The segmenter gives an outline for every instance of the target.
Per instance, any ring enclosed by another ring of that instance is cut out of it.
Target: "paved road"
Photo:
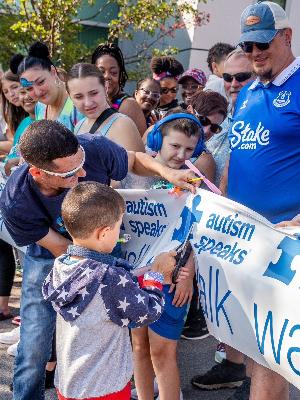
[[[213,364],[213,360],[216,342],[212,337],[199,341],[187,341],[181,340],[179,344],[179,358],[181,374],[182,388],[184,400],[226,400],[233,392],[229,390],[223,390],[210,392],[202,391],[193,388],[190,383],[190,380],[193,375],[207,371]],[[8,388],[11,381],[14,358],[7,355],[6,350],[7,346],[0,344],[0,400],[12,400],[12,395]],[[12,300],[13,307],[12,311],[16,316],[18,313],[19,290],[20,282],[17,282],[14,288]],[[10,322],[0,322],[0,332],[7,331],[13,327]],[[300,400],[300,392],[292,387],[291,390],[290,400]],[[56,400],[57,398],[53,389],[46,391],[46,400]]]

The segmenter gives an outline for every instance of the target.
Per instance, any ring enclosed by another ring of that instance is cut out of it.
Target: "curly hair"
[[[104,44],[100,44],[94,51],[91,58],[91,62],[92,64],[96,64],[97,60],[104,55],[108,55],[114,58],[117,62],[120,70],[119,79],[119,85],[121,90],[123,89],[128,79],[128,76],[125,68],[125,64],[123,54],[121,50],[116,44],[112,43],[106,43]]]

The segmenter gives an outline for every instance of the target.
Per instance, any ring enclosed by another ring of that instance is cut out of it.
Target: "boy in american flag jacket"
[[[162,285],[165,274],[171,273],[175,265],[174,252],[163,253],[156,257],[149,271],[144,276],[141,286],[129,271],[133,267],[124,260],[115,258],[110,254],[118,239],[124,208],[124,201],[120,195],[111,188],[95,182],[82,182],[68,193],[62,205],[62,215],[65,225],[73,240],[73,245],[69,246],[67,253],[59,257],[55,261],[53,269],[45,281],[43,287],[44,298],[49,301],[57,312],[57,363],[55,383],[60,400],[73,399],[81,399],[130,400],[130,380],[133,372],[131,347],[128,328],[144,326],[153,322],[160,317],[164,304]]]

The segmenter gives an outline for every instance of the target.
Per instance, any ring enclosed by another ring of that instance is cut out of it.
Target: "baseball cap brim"
[[[199,84],[203,83],[198,81],[200,80],[198,80],[193,76],[187,73],[188,74],[183,74],[178,81],[179,85],[180,84],[187,78],[191,78],[196,82]]]
[[[278,31],[279,30],[273,30],[267,29],[269,30],[254,30],[246,32],[243,33],[240,38],[239,43],[239,44],[243,42],[252,42],[263,43],[267,43],[271,42],[273,38],[274,38]]]

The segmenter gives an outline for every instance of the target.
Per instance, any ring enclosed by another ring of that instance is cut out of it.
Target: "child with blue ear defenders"
[[[134,373],[137,395],[132,393],[132,398],[153,399],[154,395],[153,380],[155,374],[158,384],[160,400],[177,400],[181,399],[179,372],[177,364],[177,343],[184,325],[187,309],[193,293],[194,264],[192,254],[185,265],[191,270],[189,278],[173,287],[170,281],[164,282],[163,289],[165,296],[165,308],[159,320],[146,327],[132,330],[132,340],[134,356]],[[185,160],[197,157],[202,153],[204,147],[202,126],[196,117],[187,113],[174,113],[159,121],[148,135],[147,144],[149,148],[157,153],[155,158],[163,164],[171,168],[178,169],[185,168]],[[136,180],[131,176],[122,187],[133,188],[142,188],[149,189],[157,184],[158,178],[145,178]]]

